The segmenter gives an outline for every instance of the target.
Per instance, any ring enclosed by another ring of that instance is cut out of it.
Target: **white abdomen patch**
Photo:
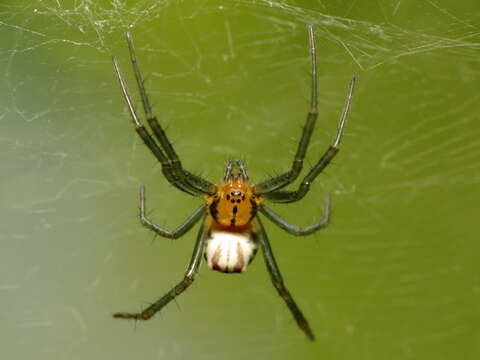
[[[211,269],[223,272],[244,272],[247,266],[254,256],[256,252],[257,246],[250,233],[236,233],[220,231],[212,231],[206,245],[205,254],[208,264]]]

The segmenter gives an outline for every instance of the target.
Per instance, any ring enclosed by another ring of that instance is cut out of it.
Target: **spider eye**
[[[227,200],[230,200],[230,196],[231,195],[227,194]]]

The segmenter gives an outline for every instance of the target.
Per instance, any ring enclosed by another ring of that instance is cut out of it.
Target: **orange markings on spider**
[[[251,227],[251,222],[255,216],[259,205],[263,200],[259,197],[254,195],[252,187],[248,181],[244,179],[241,173],[232,173],[232,176],[218,185],[216,194],[212,196],[206,196],[205,198],[208,204],[209,215],[213,218],[212,227],[218,230],[238,232],[243,232]]]

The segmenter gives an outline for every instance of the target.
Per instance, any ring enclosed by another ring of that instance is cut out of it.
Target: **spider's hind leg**
[[[157,301],[139,313],[129,313],[123,312],[115,313],[112,317],[126,319],[145,320],[149,319],[188,288],[192,284],[199,269],[204,251],[204,246],[206,235],[206,231],[205,221],[204,221],[199,231],[193,253],[186,272],[183,279],[175,286]]]
[[[306,336],[313,341],[315,338],[313,333],[309,326],[308,322],[299,308],[288,290],[285,286],[283,279],[278,266],[276,262],[266,234],[262,224],[261,223],[258,217],[255,220],[256,233],[264,256],[265,261],[271,280],[279,295],[285,302],[300,329],[305,332]]]

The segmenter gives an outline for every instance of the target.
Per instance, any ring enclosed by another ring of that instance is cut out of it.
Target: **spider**
[[[153,115],[136,58],[133,42],[130,32],[125,32],[132,64],[147,120],[154,137],[150,133],[140,121],[128,92],[116,58],[112,56],[115,71],[137,133],[161,165],[162,171],[168,182],[185,193],[198,197],[203,197],[204,201],[183,224],[172,232],[154,223],[146,216],[145,205],[145,185],[140,186],[140,223],[162,237],[173,239],[180,238],[201,220],[201,224],[192,255],[183,279],[162,297],[139,313],[118,312],[112,315],[116,318],[143,320],[148,320],[192,284],[199,269],[203,256],[211,269],[226,273],[242,273],[253,259],[259,246],[262,250],[265,262],[273,285],[290,310],[297,324],[310,340],[314,340],[314,335],[305,317],[285,285],[258,212],[288,233],[298,236],[309,235],[327,226],[329,218],[330,195],[326,194],[323,219],[315,224],[302,228],[295,226],[278,215],[264,204],[265,200],[275,203],[288,203],[301,200],[307,193],[311,184],[338,152],[353,93],[355,78],[351,78],[348,93],[335,138],[332,144],[304,178],[296,190],[282,190],[297,178],[302,170],[304,157],[317,119],[317,82],[316,53],[313,26],[309,24],[308,28],[311,57],[311,99],[310,108],[294,160],[289,171],[262,182],[254,184],[249,181],[246,168],[241,160],[232,160],[228,162],[223,179],[220,183],[214,184],[184,169],[178,156],[155,115]]]

